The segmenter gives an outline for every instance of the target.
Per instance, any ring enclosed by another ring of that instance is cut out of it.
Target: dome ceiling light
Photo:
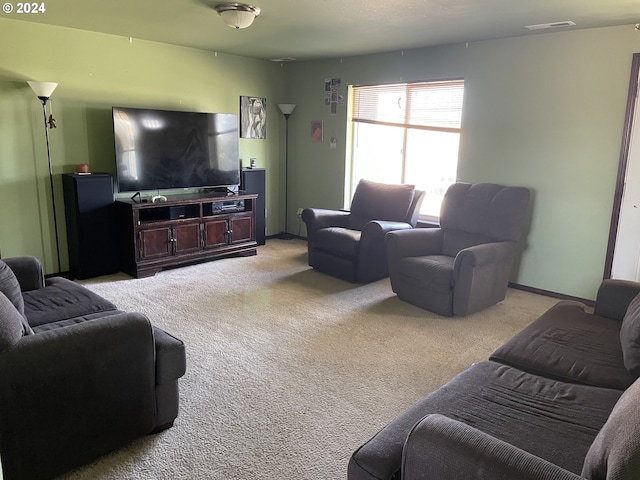
[[[260,8],[240,3],[227,3],[216,5],[214,8],[221,16],[224,22],[230,27],[236,29],[241,29],[249,27],[253,22],[256,16],[260,14]]]

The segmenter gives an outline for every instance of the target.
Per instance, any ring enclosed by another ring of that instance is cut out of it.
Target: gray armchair
[[[128,444],[137,438],[169,428],[178,414],[179,400],[178,379],[184,375],[187,366],[184,342],[151,324],[143,314],[117,310],[114,304],[82,286],[61,277],[44,278],[41,262],[33,257],[15,257],[0,260],[0,413],[0,455],[2,459],[2,476],[6,479],[47,479],[94,460],[100,456]]]
[[[307,208],[302,213],[302,220],[306,223],[308,243],[308,264],[318,271],[352,282],[368,283],[388,276],[388,264],[386,256],[385,236],[389,231],[411,229],[415,227],[424,192],[415,190],[414,185],[391,185],[361,180],[357,187],[349,211],[342,211]]]
[[[485,183],[474,184],[456,183],[447,190],[441,208],[440,227],[391,232],[386,236],[389,271],[392,289],[401,300],[445,316],[464,316],[483,309],[504,299],[513,262],[524,226],[530,197],[529,189],[522,187],[509,187]]]

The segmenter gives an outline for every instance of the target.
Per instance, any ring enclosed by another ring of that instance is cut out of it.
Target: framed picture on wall
[[[311,125],[310,140],[316,142],[323,142],[323,120],[312,120]]]
[[[240,138],[266,139],[266,98],[245,96],[240,96]]]

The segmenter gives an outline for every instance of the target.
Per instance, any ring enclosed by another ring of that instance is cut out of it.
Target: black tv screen
[[[113,118],[118,191],[127,192],[181,188],[234,186],[240,183],[238,136],[238,119],[236,114],[186,112],[120,107],[112,107]]]

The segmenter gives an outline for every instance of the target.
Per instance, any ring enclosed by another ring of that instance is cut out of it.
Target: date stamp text
[[[5,2],[2,6],[2,11],[7,14],[11,13],[22,14],[39,14],[46,12],[45,2],[36,2],[24,3],[20,2],[16,3]]]

